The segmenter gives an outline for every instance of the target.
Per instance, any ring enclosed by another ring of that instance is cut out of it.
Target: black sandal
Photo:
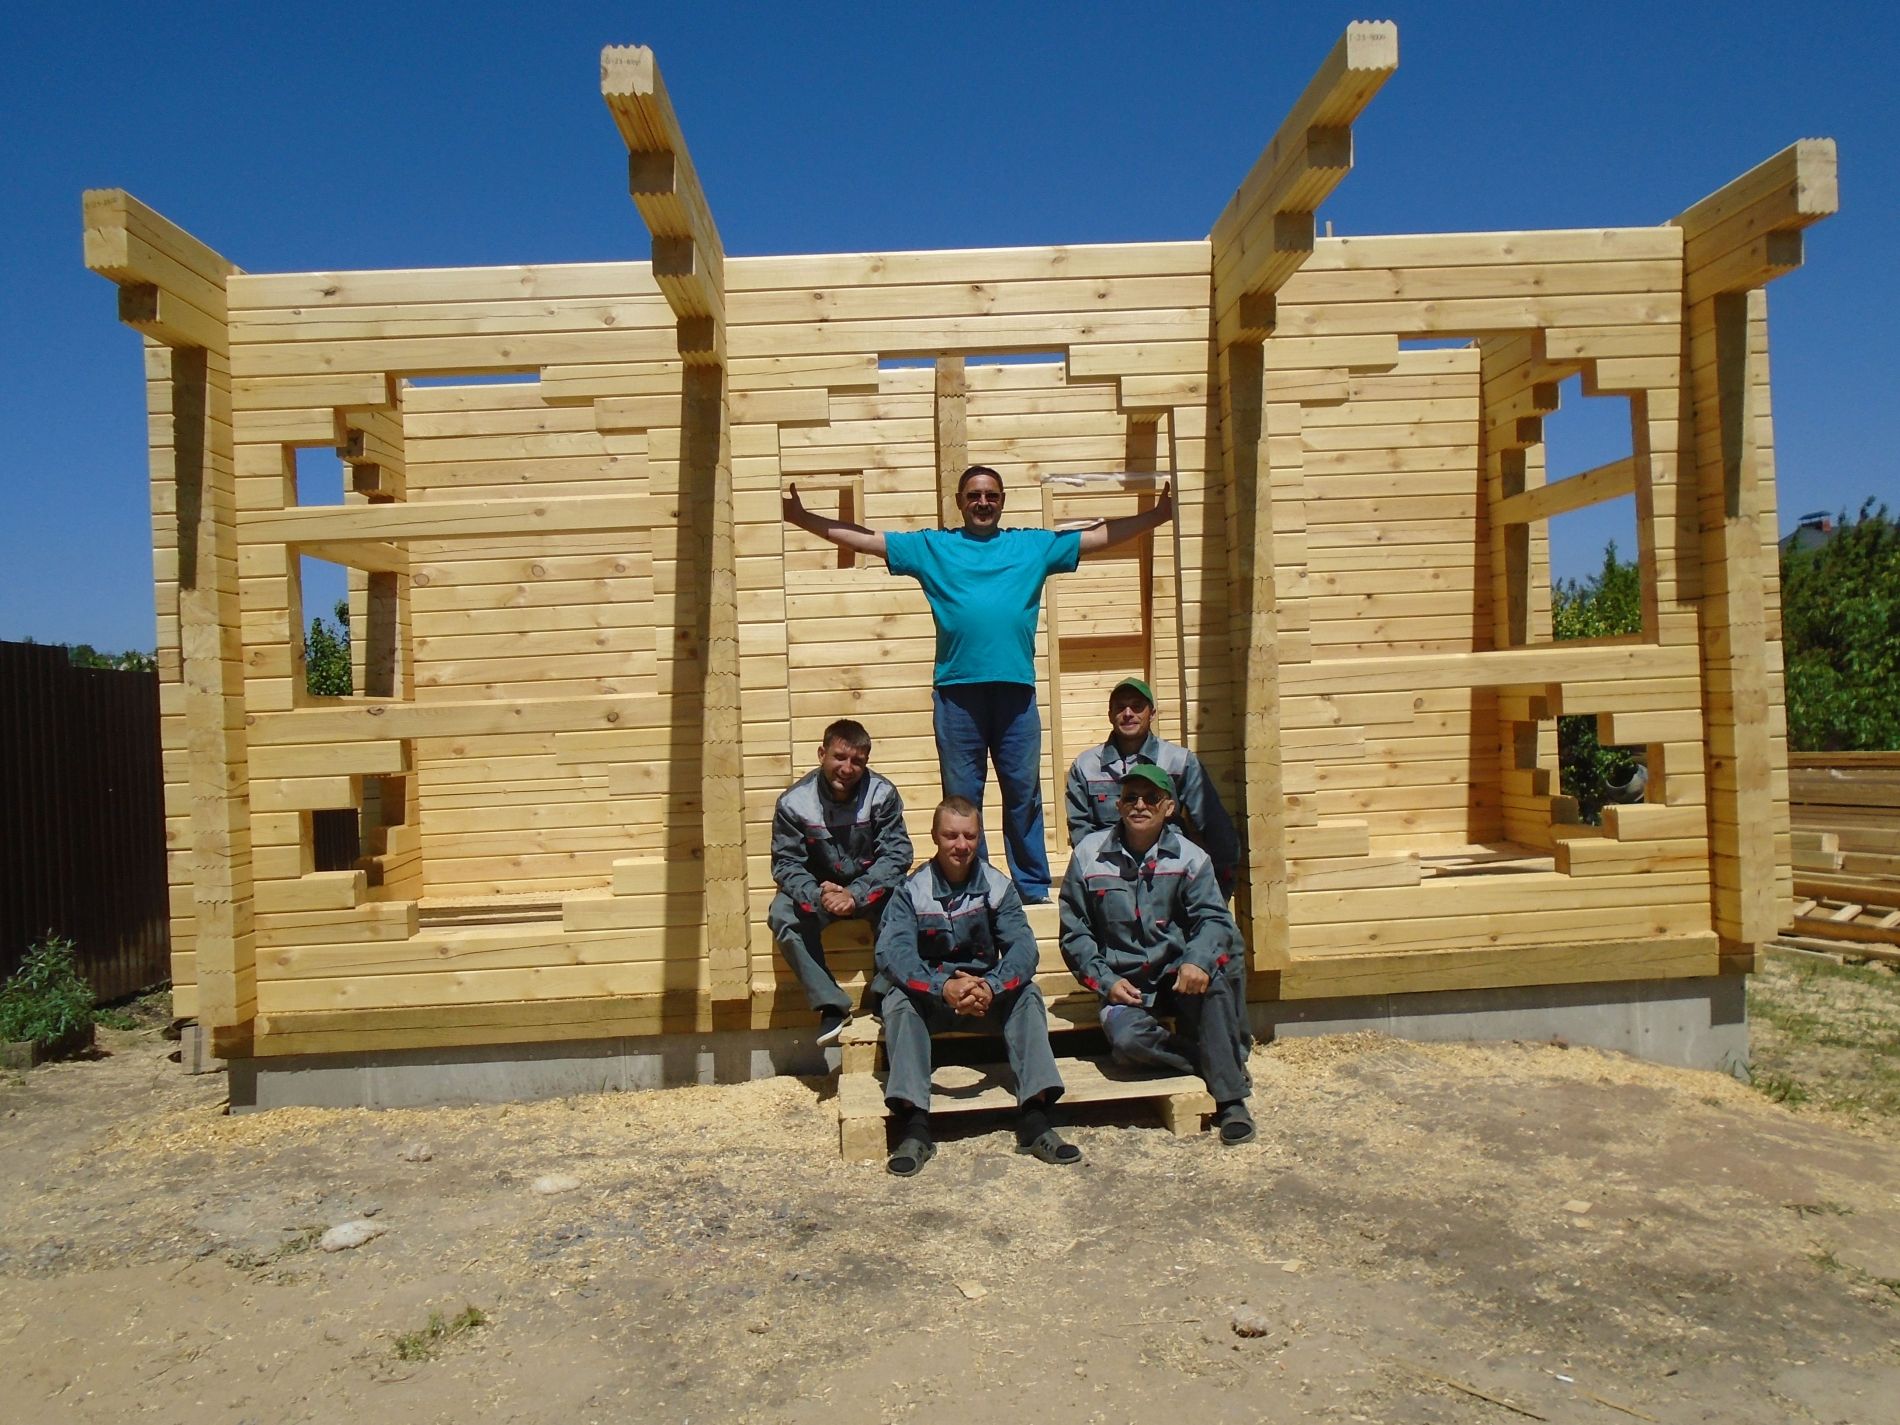
[[[1082,1160],[1083,1154],[1079,1146],[1065,1142],[1052,1127],[1046,1130],[1029,1143],[1018,1143],[1016,1151],[1021,1154],[1029,1154],[1046,1163],[1064,1166],[1076,1164]]]
[[[1227,1147],[1239,1146],[1254,1141],[1257,1136],[1256,1126],[1244,1104],[1238,1103],[1222,1108],[1217,1116],[1219,1139],[1222,1146]]]
[[[907,1135],[887,1159],[887,1171],[893,1175],[907,1177],[916,1175],[935,1154],[936,1146],[932,1140]]]

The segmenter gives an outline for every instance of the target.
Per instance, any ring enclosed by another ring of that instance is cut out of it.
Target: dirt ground
[[[582,1422],[624,1420],[1155,1422],[1166,1411],[1200,1421],[1900,1422],[1900,1137],[1891,1118],[1775,1099],[1742,1083],[1555,1045],[1420,1047],[1369,1036],[1285,1042],[1255,1053],[1259,1143],[1236,1150],[1169,1136],[1134,1106],[1075,1113],[1068,1130],[1089,1156],[1072,1170],[1015,1156],[1005,1120],[980,1120],[945,1134],[940,1156],[914,1181],[838,1161],[825,1083],[791,1080],[513,1106],[384,1113],[300,1110],[227,1117],[220,1077],[183,1077],[154,1030],[102,1031],[105,1056],[0,1079],[0,1412],[9,1422]],[[317,1251],[316,1233],[353,1218],[387,1229],[354,1251]],[[485,1323],[431,1338],[470,1305]]]

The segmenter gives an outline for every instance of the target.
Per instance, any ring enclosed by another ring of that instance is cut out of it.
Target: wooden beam
[[[652,50],[642,46],[607,46],[601,56],[602,95],[629,151],[629,192],[652,237],[652,274],[679,320],[680,355],[688,364],[724,364],[724,249]]]
[[[692,367],[684,375],[679,483],[686,494],[684,528],[692,554],[691,623],[702,651],[696,676],[701,712],[698,752],[701,780],[701,863],[708,983],[713,1000],[728,1003],[747,1000],[750,993],[750,926],[745,814],[745,744],[742,715],[732,462],[725,372],[717,367]],[[686,606],[686,560],[682,559],[681,606]]]
[[[119,286],[119,319],[145,336],[170,347],[191,347],[220,350],[228,338],[228,327],[225,321],[196,307],[179,296],[150,283],[136,283]]]
[[[1804,259],[1804,235],[1798,231],[1778,231],[1767,233],[1685,272],[1685,299],[1692,303],[1721,295],[1739,293],[1756,288],[1799,267]]]
[[[598,398],[594,401],[595,425],[599,431],[641,431],[677,426],[680,420],[681,398],[676,394],[666,393]]]
[[[303,541],[299,546],[301,553],[309,557],[324,560],[350,568],[379,573],[408,574],[409,558],[406,550],[399,545],[385,541],[357,539],[328,541]]]
[[[1839,209],[1837,153],[1830,139],[1801,139],[1671,220],[1683,232],[1688,365],[1684,412],[1691,415],[1681,482],[1700,510],[1700,639],[1708,744],[1723,749],[1723,775],[1708,782],[1710,826],[1733,829],[1733,849],[1712,862],[1711,904],[1715,927],[1726,939],[1745,945],[1761,945],[1784,923],[1790,872],[1780,850],[1789,815],[1785,792],[1786,738],[1773,715],[1780,663],[1777,618],[1763,591],[1773,571],[1774,471],[1767,363],[1765,283],[1800,263],[1802,230]]]
[[[425,737],[473,737],[520,733],[599,732],[625,736],[633,750],[599,758],[603,761],[632,760],[651,751],[655,741],[650,729],[663,725],[670,712],[662,700],[640,695],[603,695],[594,697],[490,699],[420,703],[365,698],[289,711],[255,714],[251,719],[251,742],[261,745],[277,745],[358,742]]]
[[[119,285],[120,316],[145,337],[157,600],[160,610],[161,707],[178,715],[163,717],[167,763],[177,756],[182,774],[166,778],[167,818],[176,828],[170,865],[174,965],[188,956],[196,982],[176,1002],[191,1005],[221,1056],[248,1052],[256,1006],[255,932],[244,664],[234,655],[239,591],[226,282],[237,266],[120,189],[88,191],[83,199],[85,265]]]
[[[1691,647],[1630,644],[1587,646],[1561,644],[1464,653],[1409,655],[1374,658],[1331,659],[1281,669],[1282,693],[1307,694],[1421,691],[1434,688],[1470,688],[1620,679],[1693,677],[1698,665],[1697,650]]]
[[[1769,231],[1798,230],[1839,211],[1838,158],[1834,139],[1808,138],[1796,142],[1669,220],[1685,232],[1685,263],[1691,268]]]
[[[1635,489],[1635,458],[1631,456],[1607,463],[1592,470],[1519,493],[1501,500],[1491,512],[1494,523],[1509,525],[1523,524],[1546,519],[1633,493]]]
[[[1757,287],[1801,264],[1801,230],[1839,210],[1837,147],[1830,138],[1802,139],[1672,218],[1671,224],[1683,230],[1686,296],[1691,303]]]
[[[517,536],[615,532],[650,529],[668,518],[668,501],[651,496],[602,496],[547,499],[522,498],[301,507],[249,512],[241,518],[241,539],[247,545],[278,542],[295,545],[344,542],[400,542],[416,539],[482,539]],[[372,567],[356,556],[342,559],[354,567]]]
[[[961,523],[955,504],[957,483],[962,472],[970,463],[967,433],[967,399],[965,362],[962,356],[941,356],[935,361],[935,432],[940,518],[943,528],[959,528]]]
[[[226,314],[225,280],[242,269],[119,188],[85,191],[82,200],[84,228],[84,255],[87,268],[120,284],[153,284],[221,318]]]
[[[1253,300],[1274,292],[1312,254],[1315,210],[1350,169],[1352,160],[1351,124],[1396,68],[1398,60],[1397,26],[1389,22],[1353,22],[1321,66],[1214,225],[1210,238],[1213,250],[1214,304],[1221,344],[1261,338],[1272,311]]]
[[[830,396],[828,390],[822,387],[729,391],[727,399],[730,420],[734,424],[824,425],[830,420]]]

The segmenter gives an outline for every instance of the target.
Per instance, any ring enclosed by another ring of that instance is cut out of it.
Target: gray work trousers
[[[1103,1005],[1102,1023],[1114,1060],[1125,1065],[1164,1068],[1180,1074],[1198,1073],[1219,1105],[1247,1098],[1251,1087],[1247,1063],[1252,1038],[1245,1008],[1244,983],[1236,961],[1211,977],[1208,991],[1199,995],[1178,994],[1171,979],[1155,994],[1153,1007]],[[1156,1016],[1172,1014],[1176,1025],[1173,1032]]]
[[[852,917],[834,917],[815,904],[808,912],[781,891],[768,907],[768,926],[778,947],[797,976],[813,1012],[849,1014],[856,1008],[850,996],[840,987],[828,967],[821,939],[823,928],[841,918],[866,920],[874,940],[888,895],[867,906],[860,906]]]
[[[897,1112],[912,1107],[928,1109],[931,1092],[931,1033],[952,1030],[1001,1033],[1015,1081],[1018,1105],[1045,1094],[1051,1103],[1064,1092],[1049,1040],[1046,1006],[1038,987],[1032,983],[994,996],[989,1011],[981,1017],[958,1016],[939,997],[896,987],[886,990],[880,1005],[889,1070],[886,1086],[886,1102]]]

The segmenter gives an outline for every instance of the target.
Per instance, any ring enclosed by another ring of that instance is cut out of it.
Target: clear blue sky
[[[523,4],[96,4],[9,7],[0,29],[10,77],[0,94],[0,155],[4,156],[5,499],[0,515],[0,637],[149,648],[154,640],[138,339],[116,322],[113,288],[81,267],[79,195],[87,186],[123,186],[252,271],[641,258],[647,241],[625,192],[623,148],[597,94],[597,50],[606,42],[655,47],[729,252],[740,254],[1189,238],[1202,235],[1347,20],[1395,17],[1401,34],[1401,68],[1355,129],[1358,166],[1321,212],[1342,235],[1657,223],[1801,136],[1834,136],[1841,147],[1842,214],[1809,231],[1806,267],[1771,288],[1782,511],[1855,508],[1870,494],[1900,506],[1891,428],[1900,309],[1900,112],[1890,68],[1900,29],[1891,5],[1503,4],[902,5]],[[1603,423],[1564,412],[1552,426],[1554,463],[1579,469],[1616,453]],[[1559,531],[1558,575],[1589,573],[1607,537],[1629,537],[1613,522]]]

